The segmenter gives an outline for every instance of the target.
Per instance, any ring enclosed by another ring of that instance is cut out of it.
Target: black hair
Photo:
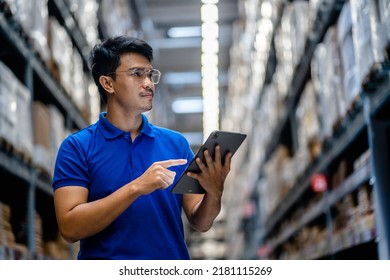
[[[104,89],[99,82],[99,77],[115,71],[119,65],[121,55],[131,52],[138,53],[146,57],[150,63],[153,59],[153,49],[148,43],[141,39],[133,37],[123,36],[116,36],[107,39],[95,45],[91,51],[89,59],[92,75],[101,97],[104,102],[107,102],[107,95]]]

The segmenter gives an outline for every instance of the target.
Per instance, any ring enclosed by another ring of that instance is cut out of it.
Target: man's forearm
[[[213,198],[206,194],[205,194],[202,200],[196,205],[191,218],[191,224],[193,228],[199,231],[204,232],[208,231],[211,227],[215,219],[218,215],[221,209],[221,198]]]

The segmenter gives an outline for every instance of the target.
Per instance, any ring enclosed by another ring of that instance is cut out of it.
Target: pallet
[[[37,168],[39,175],[40,178],[42,178],[50,180],[52,177],[52,176],[51,172],[41,166],[34,166]]]
[[[26,164],[31,166],[33,161],[32,156],[25,151],[19,149],[15,149],[14,154],[17,158],[21,159],[22,162],[26,163]]]
[[[390,70],[390,60],[388,59],[387,59],[382,62],[378,62],[373,64],[369,72],[365,78],[362,83],[362,87],[365,93],[372,93],[376,91],[378,87],[378,85],[388,77],[388,74]]]
[[[13,153],[14,149],[14,145],[8,141],[8,140],[1,136],[0,137],[0,144],[1,150],[2,150],[8,153]]]
[[[0,144],[1,150],[5,151],[8,154],[12,155],[17,158],[21,160],[24,163],[28,165],[32,165],[32,161],[33,161],[32,157],[29,153],[18,148],[12,143],[3,137],[0,137]]]
[[[310,155],[310,161],[311,163],[319,157],[323,150],[323,143],[318,137],[314,137],[308,140],[308,147]]]
[[[353,99],[349,105],[344,115],[345,116],[341,116],[336,119],[332,126],[332,138],[342,133],[347,129],[350,122],[356,115],[357,113],[361,112],[361,109],[363,105],[362,100],[360,95],[356,95]]]
[[[340,133],[341,131],[342,133],[344,118],[345,120],[345,116],[343,117],[341,117],[337,118],[335,122],[333,123],[332,128],[333,135],[336,135]]]
[[[350,103],[348,109],[347,107],[346,117],[351,117],[353,116],[361,109],[362,105],[362,100],[360,95],[356,95]]]

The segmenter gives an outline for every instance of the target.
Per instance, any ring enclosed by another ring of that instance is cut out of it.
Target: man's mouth
[[[140,97],[144,97],[153,98],[154,96],[154,94],[152,93],[145,93],[140,95],[142,96]]]

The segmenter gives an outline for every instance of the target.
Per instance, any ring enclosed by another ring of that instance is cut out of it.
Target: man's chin
[[[151,104],[151,106],[143,108],[144,112],[146,112],[151,111],[153,106]]]

